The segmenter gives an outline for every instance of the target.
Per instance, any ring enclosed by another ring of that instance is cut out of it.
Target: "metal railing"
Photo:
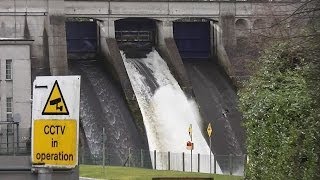
[[[246,162],[246,155],[222,155],[212,154],[211,156],[212,160],[210,165],[210,154],[193,154],[191,157],[191,154],[187,152],[176,153],[170,152],[161,152],[144,150],[140,150],[128,149],[128,151],[121,159],[117,158],[118,154],[114,153],[107,152],[94,155],[84,152],[80,152],[79,159],[79,164],[89,165],[114,166],[120,166],[133,167],[153,169],[160,170],[173,170],[178,171],[211,173],[235,175],[244,176],[244,169]]]
[[[104,167],[107,165],[112,166],[120,166],[133,167],[146,168],[160,170],[172,170],[181,171],[226,174],[243,176],[245,172],[243,171],[247,161],[246,155],[234,155],[204,154],[195,154],[190,151],[182,152],[162,152],[139,149],[134,149],[129,147],[126,149],[122,148],[118,149],[107,147],[107,141],[104,127],[103,130],[100,146],[90,150],[90,146],[87,147],[83,146],[79,149],[79,164],[88,165],[100,165]]]
[[[119,42],[153,42],[153,33],[150,31],[116,31],[115,34],[116,40]]]
[[[181,171],[226,174],[244,176],[244,169],[246,162],[246,155],[227,155],[211,154],[211,162],[209,154],[196,154],[194,153],[191,155],[190,151],[182,152],[162,152],[128,148],[123,150],[113,149],[107,147],[106,138],[97,150],[93,151],[97,154],[93,154],[88,148],[79,147],[79,164],[108,166],[118,166],[135,167],[162,170],[172,170]],[[17,125],[12,124],[13,127],[8,123],[0,125],[0,155],[8,156],[31,155],[31,140],[30,136],[31,128],[17,128]],[[6,128],[10,126],[10,129]]]
[[[79,164],[88,165],[100,165],[103,167],[108,166],[118,166],[135,167],[162,170],[172,170],[181,171],[225,174],[243,176],[245,175],[244,168],[247,162],[247,158],[245,154],[239,155],[199,154],[191,153],[190,151],[182,152],[162,152],[139,149],[127,148],[129,149],[112,149],[107,147],[107,141],[104,127],[101,140],[100,147],[90,150],[90,148],[82,146],[79,150]],[[94,154],[90,152],[94,152]]]
[[[262,3],[271,3],[288,2],[295,2],[298,0],[279,0],[275,1],[267,0],[108,0],[111,2],[146,2],[209,2],[233,2],[231,3],[238,2],[249,2],[253,3],[257,2]],[[64,0],[67,1],[89,1],[87,0]],[[94,0],[97,1],[107,1],[105,0]],[[305,0],[300,0],[298,1],[302,2]]]
[[[0,155],[30,155],[31,153],[31,140],[30,136],[31,132],[31,128],[19,128],[19,127],[18,123],[9,122],[3,123],[5,122],[1,122],[0,125]]]

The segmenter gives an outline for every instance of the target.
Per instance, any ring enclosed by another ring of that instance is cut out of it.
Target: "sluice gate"
[[[155,30],[156,28],[155,21],[150,19],[144,18],[128,18],[124,19],[116,20],[115,25],[115,36],[120,50],[124,51],[125,54],[129,57],[145,57],[145,56],[149,51],[150,53],[152,49],[155,45],[155,36],[156,38]]]
[[[97,56],[99,46],[98,31],[97,24],[95,20],[85,18],[87,19],[70,19],[70,20],[66,22],[66,31],[67,47],[67,51],[68,59],[95,59]]]
[[[210,47],[210,23],[209,21],[205,22],[182,22],[178,21],[173,23],[173,32],[175,41],[179,50],[180,55],[182,59],[207,59],[209,58],[211,54]]]

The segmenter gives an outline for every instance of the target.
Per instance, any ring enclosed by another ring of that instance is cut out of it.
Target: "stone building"
[[[18,143],[16,141],[22,142],[28,140],[31,124],[31,73],[30,50],[30,41],[19,39],[0,39],[0,120],[0,153],[4,151],[11,152],[18,149],[15,147],[26,146]]]

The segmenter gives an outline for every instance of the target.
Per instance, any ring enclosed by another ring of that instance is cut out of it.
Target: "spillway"
[[[165,153],[169,151],[173,153],[180,153],[184,152],[189,153],[186,149],[186,142],[190,140],[190,137],[187,130],[192,123],[192,133],[195,146],[193,153],[209,154],[209,148],[201,132],[201,119],[197,105],[193,99],[188,99],[171,73],[166,63],[155,49],[148,54],[146,58],[126,58],[126,55],[122,51],[123,60],[139,105],[143,117],[148,139],[150,151],[156,150],[156,151]],[[156,162],[152,162],[157,164],[157,169],[167,169],[166,159],[168,157],[164,155],[156,158]],[[208,164],[202,166],[201,172],[209,172]],[[186,167],[190,167],[191,160],[187,157],[185,160]],[[192,162],[195,164],[196,157],[194,157]],[[196,171],[196,166],[194,166],[193,171]],[[218,173],[220,170],[218,166]]]
[[[243,171],[243,155],[245,151],[244,146],[244,129],[241,125],[242,120],[240,112],[237,109],[237,98],[236,91],[229,78],[220,66],[211,60],[199,60],[196,59],[192,60],[184,61],[184,64],[190,78],[197,101],[201,108],[203,117],[207,122],[211,122],[213,126],[213,138],[214,152],[219,155],[226,155],[224,156],[217,157],[217,159],[223,172],[229,172],[230,168],[227,158],[229,154],[234,155],[233,174],[241,174]]]
[[[90,155],[96,158],[100,161],[102,161],[102,144],[103,140],[102,133],[102,129],[105,128],[106,136],[106,148],[108,160],[107,163],[113,165],[123,165],[128,157],[128,149],[148,149],[148,145],[140,135],[136,126],[133,118],[121,93],[121,90],[112,79],[110,75],[105,71],[103,64],[96,60],[77,60],[69,62],[69,68],[70,74],[76,74],[81,75],[81,88],[80,117],[81,123],[86,136],[89,152],[84,152],[88,156]]]

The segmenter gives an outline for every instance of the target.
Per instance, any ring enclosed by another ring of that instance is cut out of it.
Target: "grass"
[[[103,168],[102,166],[90,165],[80,165],[80,176],[82,177],[86,177],[102,179],[108,179],[131,180],[150,180],[154,177],[214,177],[214,180],[243,180],[243,177],[238,176],[218,175],[209,174],[203,173],[193,173],[187,172],[171,171],[157,170],[138,168],[134,168],[114,166],[106,166],[105,169],[105,173],[103,172]]]

